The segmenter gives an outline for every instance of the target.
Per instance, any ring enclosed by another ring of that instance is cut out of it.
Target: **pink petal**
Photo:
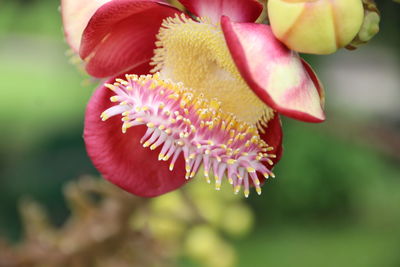
[[[61,0],[61,9],[63,24],[64,31],[66,39],[68,43],[75,52],[78,53],[80,45],[82,34],[85,28],[91,17],[100,6],[112,0]]]
[[[133,194],[144,197],[152,197],[160,195],[181,187],[186,182],[184,161],[182,155],[177,161],[173,172],[168,170],[169,163],[162,161],[158,161],[159,148],[153,151],[147,148],[143,148],[139,141],[144,134],[146,129],[143,125],[130,128],[124,135],[121,131],[121,116],[116,116],[111,118],[104,122],[100,118],[101,113],[113,105],[108,99],[113,95],[111,91],[102,86],[96,90],[87,107],[85,119],[84,136],[87,152],[96,167],[105,178],[123,189]]]
[[[210,18],[212,22],[217,23],[219,22],[222,15],[225,15],[229,17],[234,21],[239,22],[254,22],[260,15],[264,6],[256,0],[179,0],[188,10],[194,14],[199,17],[206,17]]]
[[[224,32],[225,38],[233,58],[241,74],[251,88],[265,103],[283,115],[297,119],[310,122],[320,122],[324,121],[325,117],[319,93],[317,88],[323,89],[319,84],[315,75],[308,66],[304,66],[300,58],[296,52],[290,50],[275,38],[269,26],[263,24],[247,23],[239,23],[231,22],[229,18],[224,16],[221,20],[222,28]]]
[[[148,63],[153,55],[153,51],[155,48],[156,35],[164,18],[172,16],[180,13],[180,11],[162,2],[157,1],[121,0],[114,0],[100,7],[92,17],[83,33],[80,54],[81,58],[86,60],[87,64],[86,68],[89,74],[96,77],[110,77],[142,64]]]

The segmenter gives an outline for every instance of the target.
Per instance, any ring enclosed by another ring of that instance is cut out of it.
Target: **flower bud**
[[[378,10],[374,0],[363,0],[364,8],[364,20],[360,30],[354,40],[350,44],[345,47],[348,49],[353,50],[359,47],[359,46],[368,42],[379,32],[380,14],[379,10]]]
[[[315,54],[329,54],[334,52],[338,49],[347,45],[355,38],[361,27],[364,17],[364,12],[362,0],[268,0],[268,13],[271,26],[276,37],[291,49],[299,52]]]

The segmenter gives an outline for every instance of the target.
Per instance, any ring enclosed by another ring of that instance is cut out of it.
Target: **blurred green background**
[[[334,55],[318,57],[306,57],[318,72],[327,89],[327,121],[323,124],[307,124],[284,118],[284,156],[275,171],[278,178],[268,181],[260,198],[253,193],[248,201],[256,216],[254,230],[244,238],[231,240],[238,252],[239,266],[400,266],[400,62],[400,5],[389,1],[379,1],[383,19],[380,34],[368,45],[354,52],[342,51]],[[0,197],[0,235],[16,242],[21,238],[20,219],[17,210],[17,204],[21,197],[31,197],[46,205],[55,224],[61,224],[69,214],[62,196],[62,184],[83,174],[97,174],[86,155],[82,138],[82,122],[85,105],[95,84],[91,82],[71,63],[63,37],[57,0],[32,0],[4,1],[0,2]],[[182,266],[197,266],[188,259],[183,259]]]

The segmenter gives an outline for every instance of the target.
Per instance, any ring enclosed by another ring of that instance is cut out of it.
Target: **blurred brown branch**
[[[62,228],[58,230],[51,225],[43,208],[31,200],[23,200],[20,207],[25,233],[25,240],[18,246],[14,248],[4,242],[0,242],[0,267],[23,267],[27,266],[56,267],[79,267],[98,266],[102,267],[155,266],[166,266],[169,262],[160,247],[154,239],[144,231],[134,231],[129,224],[129,219],[134,210],[139,210],[145,208],[145,200],[130,195],[101,180],[86,177],[75,183],[68,184],[65,189],[66,199],[71,209],[71,216]]]

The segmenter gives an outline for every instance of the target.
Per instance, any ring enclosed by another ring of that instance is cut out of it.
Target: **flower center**
[[[263,103],[253,92],[242,78],[231,56],[222,31],[219,25],[213,25],[205,19],[201,19],[197,22],[182,15],[181,17],[167,18],[163,23],[157,36],[158,40],[156,43],[157,47],[151,64],[155,66],[153,72],[159,71],[162,78],[166,79],[170,79],[175,82],[182,82],[185,86],[193,89],[195,94],[203,94],[207,99],[217,98],[221,103],[221,107],[224,111],[233,113],[241,120],[251,124],[256,124],[263,116],[268,120],[273,116],[270,108]]]
[[[274,154],[268,154],[273,148],[269,146],[261,139],[255,126],[239,120],[231,113],[225,112],[221,107],[221,103],[215,99],[208,100],[201,94],[195,94],[194,90],[184,87],[182,83],[176,83],[164,81],[157,72],[155,75],[140,76],[134,75],[126,75],[126,80],[118,79],[116,83],[105,85],[116,94],[109,99],[117,104],[102,113],[101,117],[104,121],[113,116],[122,115],[122,131],[126,132],[128,128],[140,125],[146,125],[148,129],[142,139],[143,146],[153,150],[160,146],[159,160],[167,161],[171,159],[170,170],[174,169],[174,164],[182,152],[186,163],[186,179],[194,177],[203,163],[204,175],[209,183],[209,171],[213,174],[216,184],[216,190],[220,189],[223,177],[227,177],[230,184],[232,184],[237,194],[243,185],[245,197],[249,196],[249,184],[254,183],[257,193],[261,193],[260,182],[257,175],[259,173],[267,178],[274,175],[263,163],[273,164]]]

